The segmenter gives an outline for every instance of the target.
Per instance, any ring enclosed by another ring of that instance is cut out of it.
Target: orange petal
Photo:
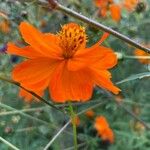
[[[31,46],[26,46],[22,48],[17,47],[17,46],[12,43],[8,43],[7,46],[8,46],[7,51],[8,53],[21,56],[29,58],[41,57],[41,54],[33,49]]]
[[[51,96],[53,100],[53,101],[58,102],[75,101],[85,101],[90,99],[91,98],[93,85],[90,74],[87,70],[82,70],[74,72],[70,71],[67,70],[66,62],[63,62],[55,71],[55,72],[53,75],[52,79],[51,79],[49,88]]]
[[[97,43],[90,47],[89,49],[93,49],[97,48],[108,38],[109,34],[110,33],[105,32]]]
[[[31,102],[34,98],[34,96],[28,92],[21,88],[20,88],[19,92],[19,96],[25,98],[23,99],[27,102]],[[43,92],[39,91],[41,92],[37,91],[35,93],[35,91],[33,92],[40,96],[44,95],[43,94]],[[35,98],[36,101],[39,102],[38,99]]]
[[[104,129],[106,130],[102,133],[100,135],[102,139],[102,140],[106,141],[110,141],[108,142],[112,143],[114,142],[114,135],[113,131],[109,128],[106,128],[108,129]]]
[[[73,58],[68,60],[67,64],[68,70],[72,71],[76,71],[81,69],[87,66],[87,60],[86,62],[85,58],[81,57],[77,57],[79,58],[75,57]]]
[[[96,70],[93,69],[93,79],[95,82],[95,84],[102,88],[106,89],[114,93],[114,94],[118,94],[120,92],[118,91],[122,91],[117,87],[113,85],[113,84],[108,77],[105,76],[105,72],[104,74],[101,73],[103,72],[98,70],[94,69]]]
[[[95,125],[96,131],[97,129],[99,133],[100,132],[101,133],[102,132],[107,128],[109,128],[109,125],[105,117],[103,116],[98,116],[97,118],[96,116]]]
[[[28,89],[32,90],[35,89],[42,89],[46,88],[47,85],[51,75],[55,69],[58,63],[59,63],[58,61],[44,58],[38,58],[36,59],[28,60],[23,62],[15,67],[12,74],[12,78],[16,81],[21,83],[21,85]]]
[[[134,52],[134,55],[137,56],[149,56],[150,58],[150,54],[149,54],[142,50],[138,49],[137,48]],[[150,64],[150,59],[138,59],[140,63],[146,64]]]
[[[111,4],[110,6],[110,10],[113,21],[114,20],[118,22],[120,21],[121,17],[121,9],[119,5],[117,4]]]
[[[19,97],[24,97],[26,102],[31,102],[33,97],[32,94],[31,94],[24,90],[20,88],[19,95]]]
[[[59,37],[56,35],[49,33],[44,33],[44,35],[43,35],[46,41],[47,39],[47,42],[53,42],[55,43],[52,43],[57,45],[59,42]],[[55,46],[54,44],[53,46]]]
[[[103,8],[101,8],[100,10],[100,14],[104,19],[107,15],[107,8],[105,7]]]
[[[87,117],[92,118],[94,117],[95,113],[92,109],[90,109],[86,111],[85,114]]]
[[[140,0],[124,0],[124,3],[123,4],[125,8],[129,11],[132,11],[136,6],[139,1]]]
[[[24,87],[25,87],[29,90],[35,91],[36,90],[44,90],[48,87],[50,79],[51,79],[49,73],[44,79],[43,77],[38,80],[40,81],[34,81],[33,78],[31,82],[29,81],[23,81],[25,80],[21,81],[21,85]]]
[[[52,48],[57,50],[58,55],[61,55],[63,51],[61,48],[62,47],[57,46],[59,45],[59,39],[58,35],[56,35],[49,33],[44,33],[43,36],[45,40],[49,45],[51,48],[52,46]],[[58,54],[58,52],[59,52],[59,53]]]
[[[96,129],[97,130],[99,135],[100,135],[101,139],[105,141],[106,140],[107,140],[111,143],[115,142],[114,141],[114,136],[113,132],[110,128],[108,123],[105,117],[103,116],[98,116],[97,118],[96,116],[95,125],[94,125]]]
[[[74,56],[73,58],[68,61],[68,69],[71,71],[76,71],[83,68],[88,66],[88,67],[92,66],[93,67],[104,69],[109,68],[111,68],[116,65],[117,61],[117,57],[116,56],[111,49],[101,46],[96,47],[98,48],[93,47],[95,48],[90,48],[86,49],[83,51],[82,51]]]
[[[115,53],[110,49],[108,48],[102,47],[100,48],[104,50],[105,48],[105,51],[108,51],[106,52],[105,53],[104,57],[98,60],[90,66],[94,67],[93,68],[105,69],[109,69],[113,67],[117,64],[117,57]]]
[[[37,59],[27,60],[15,66],[15,68],[14,68],[12,76],[14,80],[18,81],[26,79],[30,79],[32,78],[34,79],[37,75],[40,79],[44,75],[50,72],[55,68],[55,64],[59,63],[58,62],[58,61],[46,58],[35,58]]]
[[[47,39],[45,35],[39,31],[31,25],[26,22],[22,22],[19,27],[20,30],[23,38],[24,38],[25,42],[26,42],[32,46],[33,48],[44,56],[47,57],[56,57],[54,58],[58,57],[59,53],[58,49],[60,49],[59,46],[55,46],[57,45],[53,43],[53,39],[52,37],[50,41],[50,37]]]
[[[98,7],[102,6],[103,4],[103,0],[94,0],[95,5]]]

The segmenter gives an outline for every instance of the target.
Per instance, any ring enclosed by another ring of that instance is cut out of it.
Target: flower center
[[[85,47],[86,42],[87,36],[86,38],[85,28],[78,25],[74,23],[70,23],[68,24],[63,26],[61,31],[58,33],[59,39],[59,44],[60,46],[63,50],[63,56],[65,59],[69,59],[69,58],[73,57],[73,56],[77,50],[83,47],[84,49]]]

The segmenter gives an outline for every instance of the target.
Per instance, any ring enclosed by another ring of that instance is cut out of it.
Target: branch
[[[120,33],[106,26],[91,19],[89,19],[89,18],[78,13],[60,4],[55,0],[48,0],[48,2],[44,0],[38,0],[38,2],[46,7],[50,7],[49,8],[58,10],[64,13],[80,20],[95,28],[106,32],[111,34],[127,43],[135,47],[145,51],[146,52],[150,53],[150,49],[145,47],[140,44],[135,42],[135,41]]]
[[[20,85],[21,84],[12,80],[7,79],[1,76],[0,75],[0,80],[2,80],[8,82],[17,86],[21,88],[32,95],[38,99],[51,107],[64,113],[65,115],[66,113],[65,112],[57,107],[53,104],[44,99],[35,93],[29,90],[28,90],[22,86]]]
[[[56,134],[49,142],[44,148],[43,150],[48,150],[49,148],[52,144],[57,138],[66,128],[71,122],[71,120],[69,120]]]

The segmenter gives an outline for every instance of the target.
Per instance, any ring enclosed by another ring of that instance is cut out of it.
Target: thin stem
[[[21,112],[29,112],[42,111],[45,107],[46,109],[45,105],[44,107],[35,108],[31,108],[19,110],[20,111],[18,112],[18,110],[10,111],[4,111],[3,113],[3,110],[0,114],[0,116],[11,115],[19,114],[17,113]]]
[[[73,131],[74,141],[74,150],[77,150],[77,136],[76,123],[75,118],[76,116],[73,109],[71,102],[69,102],[69,105],[70,115],[73,127]]]
[[[122,57],[129,59],[144,59],[142,60],[146,59],[150,59],[150,56],[133,56],[125,55]]]
[[[2,103],[0,103],[0,107],[2,107],[6,109],[18,112],[18,114],[19,114],[26,117],[30,119],[38,122],[42,124],[44,124],[48,126],[52,125],[51,124],[45,121],[32,116],[32,115],[27,114],[10,106],[6,105]]]
[[[98,103],[87,108],[83,110],[76,114],[79,115],[77,116],[81,115],[90,109],[94,109],[102,105],[107,103],[108,101],[106,99],[105,101]]]
[[[58,127],[54,124],[50,123],[40,119],[33,116],[25,113],[21,111],[11,107],[11,106],[6,105],[2,103],[0,103],[0,106],[6,109],[10,110],[14,111],[12,110],[16,111],[23,116],[35,121],[45,125],[49,127],[51,127],[58,130]],[[69,131],[64,131],[66,134],[67,132],[67,134],[72,136],[72,133],[68,132]]]
[[[6,13],[0,11],[0,16],[7,20],[8,20],[8,17]]]
[[[86,145],[86,143],[80,143],[82,144],[78,144],[78,148],[80,148]],[[65,149],[63,150],[74,150],[74,147],[73,146]]]
[[[73,10],[70,9],[60,4],[55,0],[48,0],[48,2],[44,0],[38,0],[38,2],[46,7],[50,7],[51,9],[55,9],[60,11],[64,13],[80,20],[84,22],[93,27],[98,29],[109,33],[120,39],[129,44],[135,47],[143,50],[149,53],[150,53],[150,49],[145,47],[138,43],[137,43],[131,39],[124,35],[104,25],[93,20],[92,19],[78,13]]]
[[[30,132],[40,127],[40,126],[35,125],[37,126],[28,127],[15,130],[16,133],[21,133],[22,135],[22,132]]]
[[[5,138],[0,137],[0,141],[1,141],[7,145],[8,146],[12,148],[10,149],[16,150],[20,150],[15,146],[11,144],[11,143],[4,139]]]
[[[29,90],[28,90],[22,86],[21,87],[20,83],[14,81],[3,77],[1,76],[0,75],[0,80],[2,80],[8,82],[17,86],[21,88],[32,95],[38,99],[51,107],[64,113],[65,115],[66,113],[64,111],[58,108],[53,104],[44,99],[35,93]]]
[[[70,123],[71,121],[70,119],[58,132],[52,139],[45,147],[43,150],[48,150],[48,149],[57,138],[66,128]]]

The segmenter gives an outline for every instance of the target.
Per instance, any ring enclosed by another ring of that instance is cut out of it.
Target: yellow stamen
[[[79,48],[81,48],[81,46],[83,46],[86,42],[87,36],[86,38],[85,28],[82,27],[74,23],[71,23],[63,26],[61,31],[58,34],[60,40],[59,44],[60,46],[63,50],[63,54],[64,58],[66,58],[67,59],[72,57]]]

